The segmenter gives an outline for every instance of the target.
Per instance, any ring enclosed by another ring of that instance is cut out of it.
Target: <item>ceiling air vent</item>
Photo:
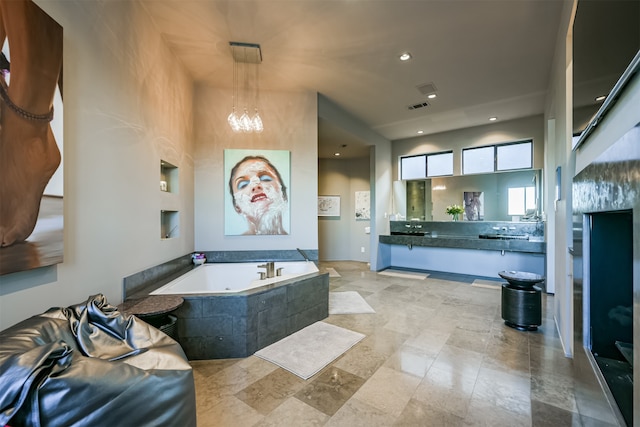
[[[437,90],[434,84],[432,83],[427,83],[416,86],[416,87],[419,91],[421,94],[426,95],[432,94],[437,92]]]
[[[419,103],[407,106],[408,110],[413,110],[423,108],[428,106],[429,104],[426,102],[421,102],[423,103]]]

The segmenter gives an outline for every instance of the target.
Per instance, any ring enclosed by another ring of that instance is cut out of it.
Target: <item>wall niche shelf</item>
[[[166,161],[162,160],[160,162],[160,190],[164,192],[174,193],[178,192],[179,185],[178,178],[178,167]]]
[[[161,210],[160,214],[161,230],[161,239],[165,240],[174,238],[179,237],[179,211],[165,210]]]

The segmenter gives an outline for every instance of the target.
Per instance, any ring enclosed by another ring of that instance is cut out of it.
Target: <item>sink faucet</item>
[[[272,261],[261,265],[258,265],[258,268],[265,268],[266,270],[266,278],[271,278],[275,277],[275,263]],[[261,279],[262,279],[264,273],[260,271]]]

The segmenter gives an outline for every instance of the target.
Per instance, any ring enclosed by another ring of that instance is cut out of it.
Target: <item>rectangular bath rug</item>
[[[405,278],[412,279],[423,280],[427,278],[429,274],[422,273],[403,271],[396,270],[390,269],[381,271],[377,274],[388,276]]]
[[[329,314],[352,314],[375,313],[375,311],[364,299],[357,291],[347,291],[343,292],[329,292]]]
[[[306,380],[317,373],[365,337],[365,335],[327,323],[319,321],[287,337],[258,351],[254,355],[277,365]]]

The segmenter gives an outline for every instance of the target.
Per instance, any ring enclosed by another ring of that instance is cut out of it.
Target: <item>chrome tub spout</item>
[[[310,262],[310,259],[306,253],[306,252],[299,248],[296,248],[298,252],[302,255],[305,260],[305,261]]]

